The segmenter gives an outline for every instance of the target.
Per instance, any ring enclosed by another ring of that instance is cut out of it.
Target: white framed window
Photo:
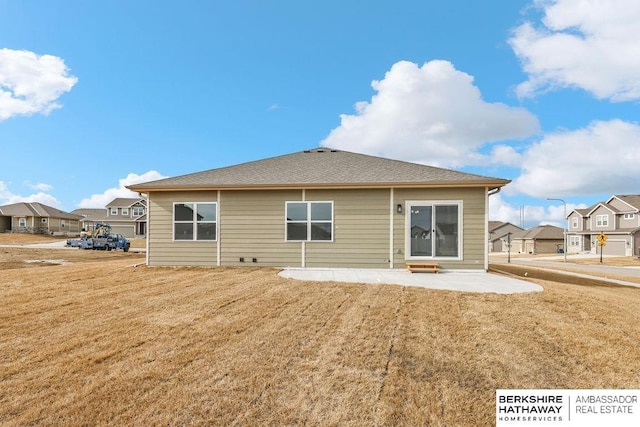
[[[315,241],[333,241],[333,201],[323,201],[295,202],[285,202],[285,216],[286,220],[285,235],[285,241],[290,242]]]
[[[633,213],[628,213],[624,214],[624,219],[627,220],[631,220],[635,218],[635,214]]]
[[[405,253],[407,259],[462,259],[463,201],[409,201],[405,202],[406,210]]]
[[[601,215],[597,215],[596,218],[596,227],[608,227],[609,223],[609,215],[605,214]]]
[[[61,219],[60,224],[61,228],[65,228],[66,223],[64,219]]]
[[[581,241],[580,236],[569,236],[569,246],[574,247],[579,247]]]
[[[127,208],[122,208],[121,214],[123,215],[127,215],[128,217],[129,213],[129,209]]]
[[[144,215],[145,211],[144,212],[144,207],[140,206],[134,206],[132,209],[132,214],[135,218],[136,217]]]
[[[110,215],[117,215],[118,213],[118,209],[116,208],[111,208],[110,211]]]
[[[572,228],[578,228],[578,226],[579,222],[578,217],[572,217],[571,223]]]
[[[18,226],[21,228],[26,228],[27,224],[26,218],[19,218],[18,221]]]
[[[175,241],[216,241],[217,237],[217,202],[178,202],[173,204],[173,237]]]

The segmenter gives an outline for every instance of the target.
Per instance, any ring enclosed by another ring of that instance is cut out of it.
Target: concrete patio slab
[[[350,269],[328,268],[286,268],[278,274],[282,277],[307,281],[326,281],[356,283],[402,285],[433,289],[466,292],[507,294],[534,292],[540,292],[544,289],[536,284],[514,278],[483,272],[456,272],[445,271],[438,274],[428,273],[411,273],[405,270],[395,269]]]

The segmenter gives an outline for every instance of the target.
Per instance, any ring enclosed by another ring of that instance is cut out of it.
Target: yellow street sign
[[[599,246],[606,246],[606,242],[608,238],[604,233],[600,233],[597,238]]]

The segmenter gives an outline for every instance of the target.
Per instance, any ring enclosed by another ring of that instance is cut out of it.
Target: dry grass
[[[62,240],[66,240],[68,237],[60,236],[53,236],[41,234],[17,233],[0,233],[0,245],[17,245],[28,244],[49,243],[53,243]]]
[[[568,256],[567,261],[571,263],[583,265],[598,265],[620,267],[640,267],[640,258],[631,256],[627,257],[603,257],[602,262],[600,262],[600,258],[596,256],[589,258],[573,258],[570,256]],[[561,260],[555,260],[558,261],[563,261]]]
[[[87,251],[43,251],[0,248],[0,262],[6,262],[0,281],[0,425],[52,424],[57,425],[295,425],[493,425],[496,388],[640,388],[640,319],[640,289],[611,286],[593,282],[578,285],[553,282],[558,277],[532,279],[546,288],[542,293],[506,295],[460,293],[393,286],[302,282],[280,278],[273,269],[134,268],[141,255]],[[57,258],[74,257],[69,264],[21,268],[21,259]]]

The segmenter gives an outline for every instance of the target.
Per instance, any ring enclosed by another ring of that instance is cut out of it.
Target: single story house
[[[79,233],[80,229],[79,221],[81,217],[38,202],[21,202],[17,203],[0,206],[0,231],[45,234],[74,235]]]
[[[511,251],[516,253],[539,254],[545,254],[558,253],[564,249],[564,229],[550,225],[540,225],[535,227],[516,233],[511,236]]]
[[[153,266],[236,266],[249,265],[282,267],[404,268],[408,261],[437,262],[443,269],[484,270],[488,269],[488,197],[511,181],[327,148],[318,148],[271,158],[128,186],[131,190],[147,195],[147,264]]]
[[[496,221],[489,221],[489,252],[508,252],[511,239],[515,233],[520,233],[524,231],[522,228],[508,222]]]

